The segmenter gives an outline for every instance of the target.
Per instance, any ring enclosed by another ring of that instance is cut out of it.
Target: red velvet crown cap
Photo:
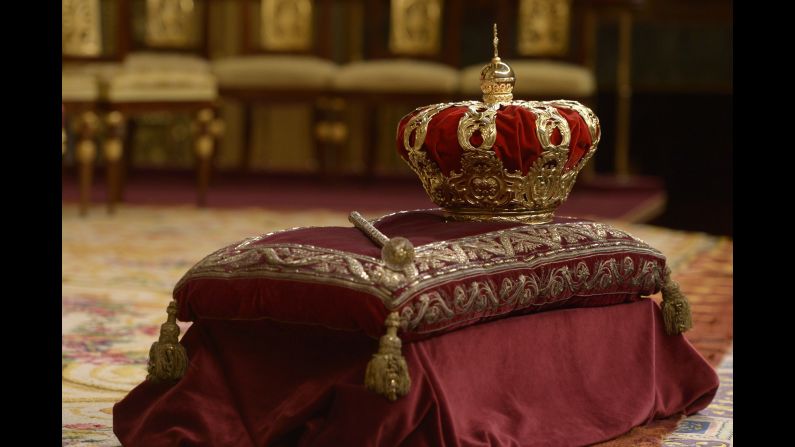
[[[543,150],[536,131],[537,115],[525,107],[510,104],[499,107],[496,116],[496,139],[492,149],[507,171],[519,171],[526,176],[530,167],[539,157]],[[461,170],[461,160],[464,150],[459,144],[457,130],[461,119],[469,108],[464,104],[452,106],[441,111],[430,120],[424,143],[421,147],[438,166],[444,175]],[[569,170],[576,166],[592,146],[593,142],[587,124],[582,116],[574,109],[560,105],[552,105],[566,121],[571,133],[568,159],[563,170]],[[422,109],[418,109],[402,118],[398,126],[397,139],[397,150],[405,161],[409,163],[409,156],[404,144],[403,136],[407,123]],[[561,138],[559,130],[554,129],[550,143],[560,144]],[[482,138],[477,132],[470,140],[474,146],[480,146]],[[409,138],[413,145],[413,135]],[[600,131],[597,127],[597,140]]]

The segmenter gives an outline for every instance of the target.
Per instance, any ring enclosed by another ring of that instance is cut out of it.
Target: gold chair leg
[[[315,153],[321,178],[328,179],[332,177],[332,166],[335,167],[340,162],[336,159],[330,160],[339,154],[341,147],[347,143],[348,137],[348,129],[347,124],[344,120],[346,104],[342,98],[320,98],[314,106],[313,115],[314,135]]]
[[[253,121],[254,105],[250,103],[244,102],[242,104],[242,121],[243,125],[242,142],[242,149],[240,155],[240,159],[239,168],[242,172],[246,173],[250,172],[253,149],[252,145],[254,140],[252,133],[253,127]]]
[[[364,157],[365,173],[366,180],[374,180],[377,162],[379,137],[379,108],[377,104],[367,101],[364,108],[365,112],[363,123],[365,139]]]
[[[79,169],[80,197],[79,211],[81,216],[87,215],[90,202],[93,168],[94,162],[96,155],[96,145],[94,141],[94,137],[96,132],[98,121],[97,115],[93,112],[89,111],[82,114],[79,119],[78,130],[79,137],[76,148],[76,157]]]
[[[620,179],[627,179],[630,174],[630,161],[629,150],[630,138],[632,89],[631,82],[631,64],[632,14],[628,11],[621,11],[619,18],[619,41],[617,69],[617,86],[618,92],[616,118],[617,122],[615,154],[615,174]]]
[[[199,111],[197,118],[196,127],[197,131],[194,145],[194,149],[197,159],[197,177],[198,195],[197,202],[199,207],[206,207],[207,195],[212,168],[212,162],[215,145],[215,140],[224,132],[224,125],[222,121],[215,118],[215,111],[211,108],[206,108]]]
[[[107,136],[103,148],[104,155],[107,165],[108,202],[107,203],[109,215],[115,213],[116,205],[119,201],[121,196],[121,173],[122,165],[121,161],[123,153],[123,141],[122,137],[123,131],[124,118],[121,112],[113,111],[107,115],[106,119],[107,129]]]
[[[323,178],[328,174],[326,161],[327,151],[327,146],[329,139],[327,122],[326,118],[327,112],[326,98],[320,97],[311,107],[312,114],[311,123],[313,129],[314,129],[312,141],[317,169],[320,177]]]
[[[584,167],[580,174],[581,183],[586,184],[595,180],[597,171],[596,172],[596,167],[595,160],[591,159]]]

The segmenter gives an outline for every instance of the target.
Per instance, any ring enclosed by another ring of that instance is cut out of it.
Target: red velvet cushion
[[[397,310],[403,323],[401,337],[408,342],[490,319],[553,308],[599,306],[634,301],[659,291],[665,267],[665,256],[643,242],[606,224],[559,217],[552,223],[532,226],[506,222],[448,222],[438,210],[399,213],[380,219],[375,226],[389,237],[403,236],[415,246],[415,276],[389,270],[382,264],[379,247],[354,227],[303,228],[257,236],[220,249],[192,267],[178,283],[174,292],[181,320],[214,319],[247,320],[270,319],[284,322],[314,324],[341,330],[361,330],[373,338],[383,335],[385,315]]]

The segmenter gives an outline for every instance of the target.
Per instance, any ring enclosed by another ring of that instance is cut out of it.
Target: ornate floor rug
[[[257,209],[197,209],[193,207],[122,207],[115,216],[108,216],[100,206],[86,218],[79,217],[75,206],[64,204],[62,214],[62,404],[63,446],[118,446],[119,442],[112,433],[112,405],[144,379],[148,349],[156,337],[174,284],[189,267],[215,249],[248,236],[296,226],[350,225],[345,214],[338,211],[311,210],[286,212]],[[714,447],[731,445],[732,408],[731,356],[724,356],[731,344],[731,262],[732,244],[730,240],[697,233],[688,233],[647,226],[611,222],[663,251],[668,257],[675,276],[691,300],[696,327],[688,336],[700,352],[716,366],[720,363],[721,389],[713,404],[706,410],[688,419],[642,428],[631,434],[634,443],[613,445],[655,445],[676,446],[694,445]],[[189,324],[181,324],[183,333]],[[384,213],[367,213],[374,217]]]

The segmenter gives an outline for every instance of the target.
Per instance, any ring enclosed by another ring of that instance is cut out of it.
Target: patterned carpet
[[[64,205],[62,214],[63,282],[62,311],[63,326],[62,341],[62,400],[63,446],[119,446],[112,432],[112,405],[144,379],[148,348],[155,339],[174,284],[188,268],[213,250],[251,235],[297,226],[349,225],[345,213],[319,210],[279,212],[256,209],[198,209],[191,207],[124,207],[111,218],[99,206],[86,218],[78,218],[76,206]],[[665,442],[665,446],[701,445],[711,447],[730,446],[732,434],[732,355],[724,356],[731,343],[731,241],[702,234],[678,232],[653,227],[612,222],[666,253],[675,275],[691,300],[696,327],[688,337],[715,366],[724,358],[720,368],[722,387],[713,405],[700,414],[684,420]],[[189,324],[181,324],[183,333]],[[373,217],[384,213],[369,213]]]

